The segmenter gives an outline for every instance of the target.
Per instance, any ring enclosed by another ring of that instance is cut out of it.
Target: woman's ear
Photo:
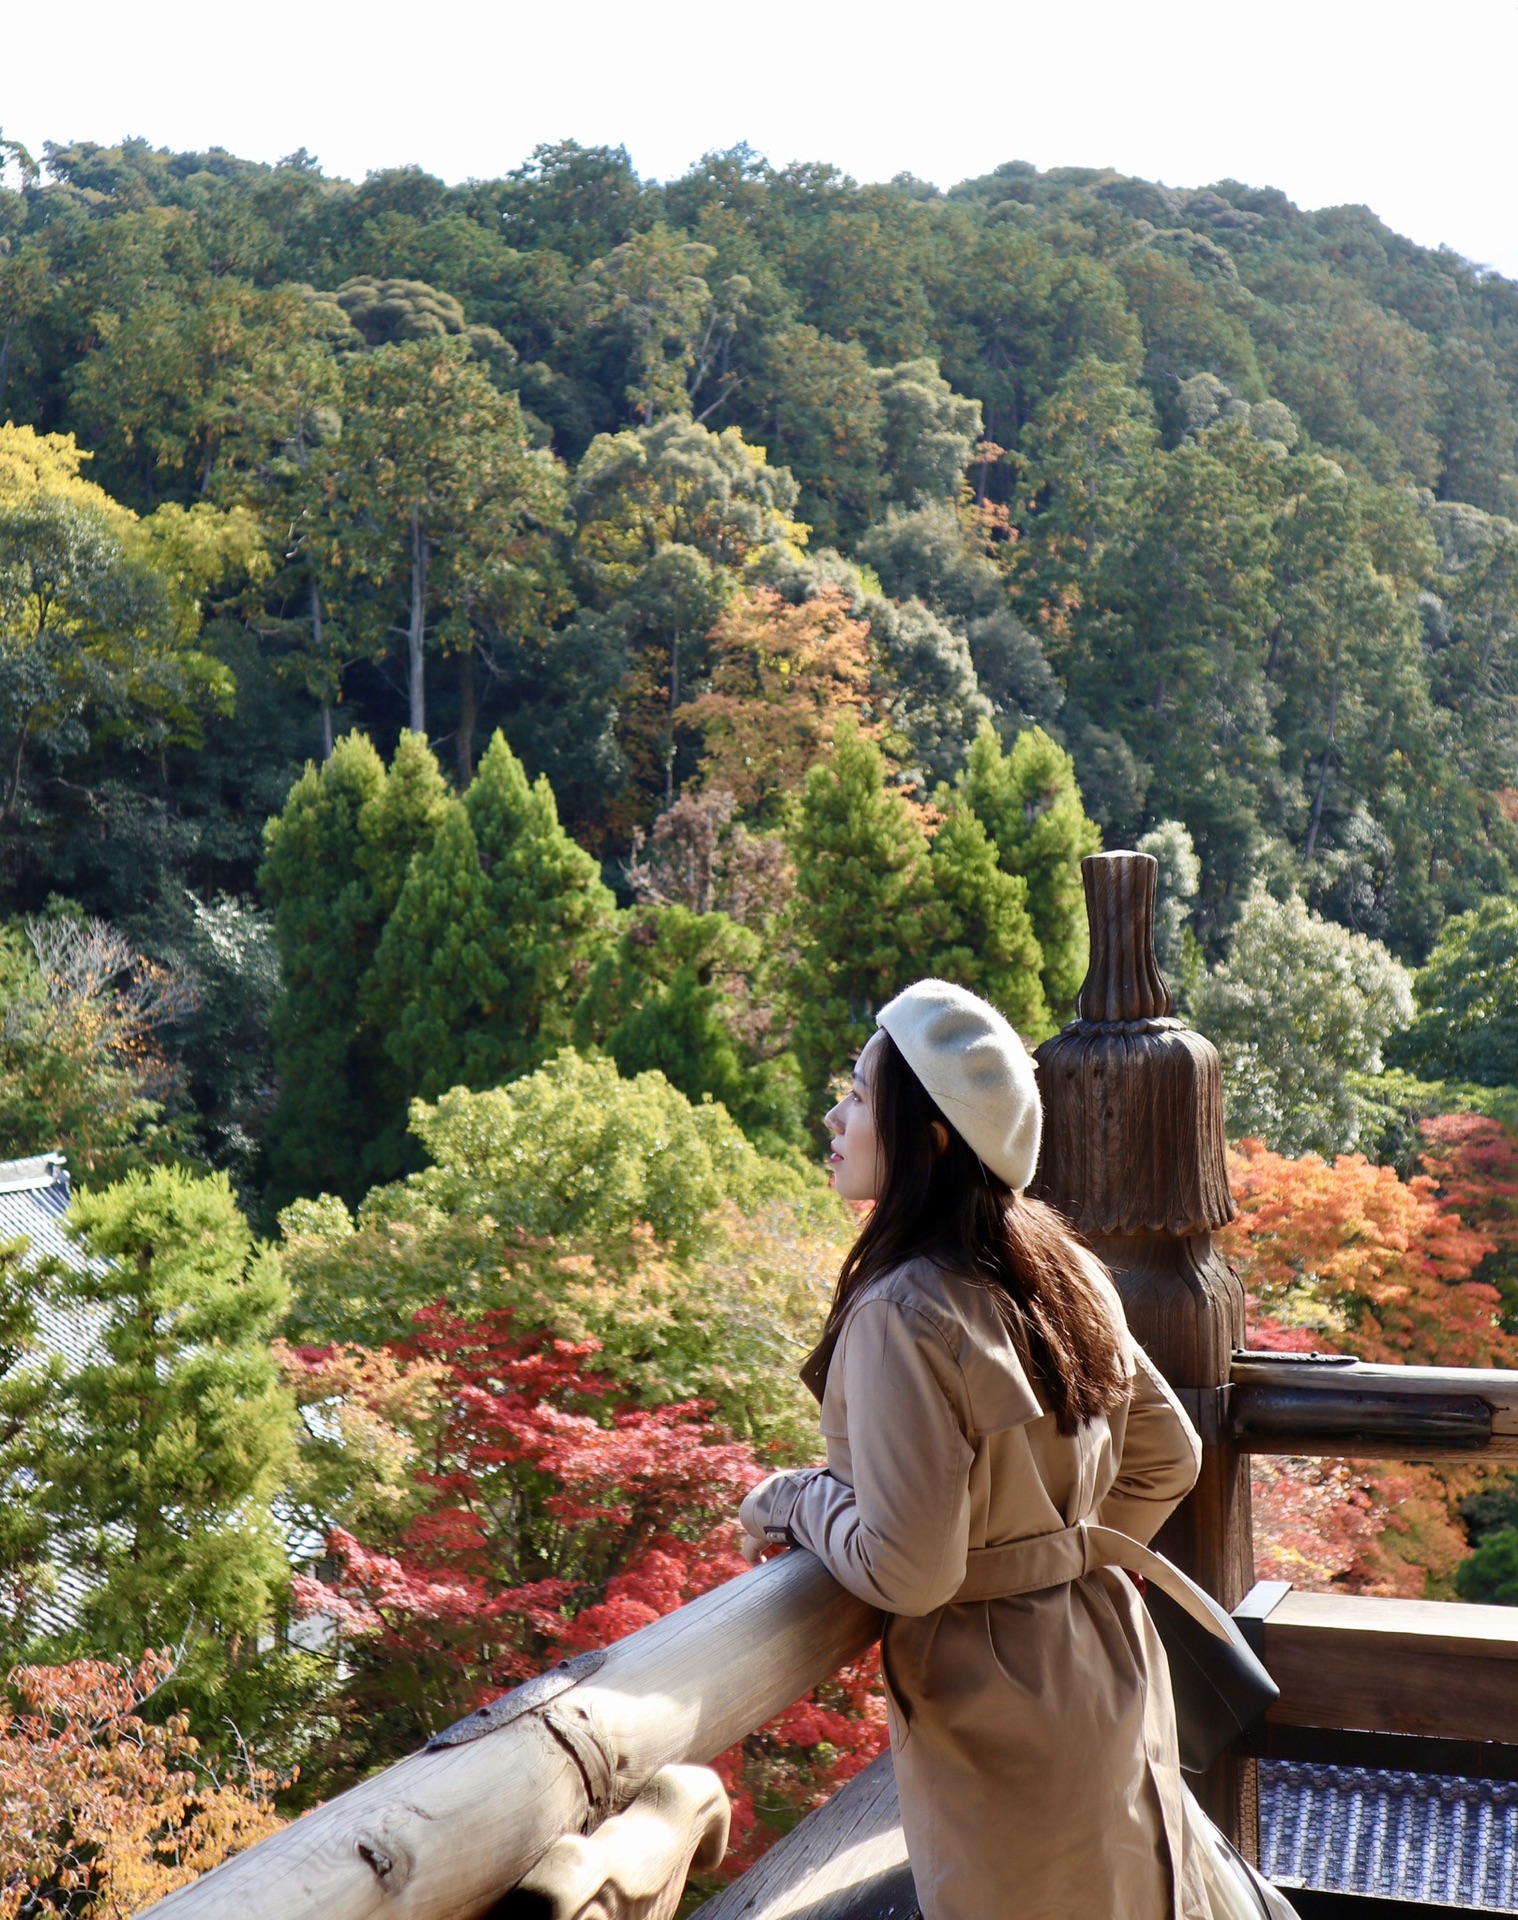
[[[946,1151],[949,1141],[948,1129],[943,1122],[935,1120],[931,1124],[931,1130],[935,1145],[935,1150],[939,1155]]]

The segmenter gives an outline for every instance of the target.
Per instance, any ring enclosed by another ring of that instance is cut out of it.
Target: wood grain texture
[[[1235,1354],[1231,1368],[1230,1430],[1245,1453],[1431,1461],[1479,1458],[1518,1461],[1518,1371],[1404,1366]]]
[[[691,1920],[920,1920],[901,1824],[891,1758],[888,1751],[794,1828],[737,1881],[697,1909]]]
[[[1077,997],[1077,1019],[1095,1023],[1136,1022],[1162,1019],[1172,1012],[1172,997],[1156,960],[1153,945],[1158,863],[1154,856],[1128,851],[1090,855],[1081,864],[1088,919],[1090,954],[1087,975]]]
[[[1221,1393],[1231,1382],[1232,1356],[1245,1337],[1243,1286],[1212,1247],[1211,1234],[1235,1215],[1227,1174],[1220,1065],[1215,1047],[1170,1016],[1170,998],[1152,954],[1156,864],[1149,855],[1118,851],[1083,861],[1092,956],[1074,1022],[1036,1050],[1045,1115],[1041,1161],[1031,1191],[1056,1207],[1078,1227],[1115,1276],[1133,1332],[1172,1386],[1186,1390],[1203,1420],[1203,1465],[1197,1485],[1155,1544],[1228,1606],[1236,1605],[1254,1582],[1248,1465],[1221,1418]],[[1198,1799],[1240,1849],[1257,1858],[1254,1763],[1229,1754],[1197,1785]]]
[[[564,1834],[588,1831],[633,1800],[660,1767],[685,1761],[708,1762],[864,1649],[878,1634],[881,1617],[840,1588],[813,1556],[796,1553],[782,1556],[708,1593],[614,1645],[595,1676],[511,1723],[466,1744],[417,1754],[302,1817],[291,1826],[148,1910],[166,1920],[374,1920],[469,1920],[486,1912]]]
[[[1361,1595],[1291,1592],[1265,1621],[1265,1661],[1282,1694],[1265,1718],[1271,1725],[1344,1728],[1466,1741],[1511,1741],[1518,1718],[1518,1612],[1509,1607],[1460,1606],[1437,1600],[1390,1600]]]
[[[1125,1235],[1162,1232],[1175,1236],[1209,1233],[1235,1214],[1227,1177],[1219,1058],[1211,1043],[1170,1017],[1170,998],[1152,953],[1156,863],[1151,856],[1123,852],[1091,856],[1082,862],[1091,939],[1090,966],[1078,999],[1078,1018],[1037,1050],[1044,1115],[1043,1157],[1032,1191],[1054,1204],[1086,1234]]]

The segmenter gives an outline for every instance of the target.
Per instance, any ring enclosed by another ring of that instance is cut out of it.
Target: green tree
[[[956,497],[983,429],[980,402],[954,393],[933,359],[923,358],[876,370],[875,377],[883,414],[882,438],[886,481],[891,494],[909,508]]]
[[[37,1600],[48,1591],[47,1553],[48,1521],[44,1506],[44,1490],[38,1480],[35,1436],[39,1418],[55,1399],[61,1378],[61,1361],[45,1355],[38,1338],[37,1309],[43,1285],[24,1237],[0,1241],[0,1483],[7,1491],[0,1509],[0,1643],[14,1656],[31,1636]]]
[[[188,1641],[184,1679],[214,1693],[228,1666],[270,1624],[289,1577],[284,1545],[272,1508],[292,1458],[293,1410],[268,1345],[288,1301],[275,1254],[255,1243],[222,1174],[202,1178],[164,1167],[76,1197],[68,1223],[85,1259],[50,1275],[55,1297],[88,1312],[97,1324],[96,1354],[68,1371],[38,1456],[61,1557],[88,1583],[79,1618],[83,1643],[104,1654],[137,1653],[142,1647]]]
[[[975,739],[961,787],[964,797],[995,845],[1002,870],[1022,877],[1027,886],[1027,909],[1042,955],[1041,979],[1050,1014],[1057,1019],[1070,1015],[1089,958],[1080,860],[1100,847],[1100,835],[1084,812],[1071,758],[1042,729],[1034,728],[1016,738],[1010,753],[1005,753],[993,727],[987,721]]]
[[[408,1180],[409,1190],[433,1208],[484,1210],[496,1220],[528,1234],[591,1242],[628,1233],[641,1221],[660,1244],[688,1252],[706,1236],[713,1214],[726,1200],[749,1209],[776,1197],[803,1198],[809,1189],[799,1174],[757,1155],[729,1116],[713,1103],[688,1101],[655,1069],[624,1078],[610,1061],[585,1059],[567,1047],[534,1072],[500,1088],[472,1092],[456,1087],[434,1105],[416,1107],[413,1122],[434,1164]]]
[[[431,846],[444,816],[445,794],[435,760],[419,735],[403,734],[389,775],[365,736],[347,736],[320,770],[310,764],[267,829],[260,881],[272,909],[283,985],[271,1019],[280,1096],[268,1123],[268,1187],[277,1204],[296,1194],[331,1190],[355,1199],[376,1179],[398,1172],[404,1144],[405,1093],[379,1033],[364,1015],[376,988],[371,976],[380,941],[413,855]]]
[[[1058,665],[1067,666],[1079,615],[1092,593],[1096,573],[1111,544],[1126,532],[1135,500],[1148,475],[1158,438],[1151,401],[1130,383],[1122,369],[1088,357],[1070,368],[1024,428],[1018,445],[1022,463],[1017,515],[1020,537],[1015,550],[1013,578],[1025,615],[1044,633]]]
[[[448,804],[427,855],[413,859],[379,944],[369,1013],[386,1028],[386,1045],[410,1092],[433,1097],[454,1085],[485,1088],[530,1070],[569,1038],[574,1003],[596,950],[609,938],[613,902],[592,859],[562,829],[548,781],[531,782],[501,733],[496,734],[465,797]]]
[[[1228,960],[1198,981],[1192,1000],[1194,1024],[1216,1044],[1222,1058],[1226,1117],[1231,1136],[1259,1138],[1286,1156],[1314,1152],[1330,1158],[1357,1146],[1364,1119],[1354,1077],[1380,1073],[1384,1042],[1412,1015],[1410,977],[1382,944],[1319,918],[1296,895],[1280,902],[1257,884],[1238,919]]]
[[[871,634],[882,657],[885,704],[893,729],[904,736],[929,788],[961,772],[969,746],[981,723],[991,718],[991,703],[980,690],[968,638],[962,628],[945,620],[916,599],[900,605],[872,595],[864,603]]]
[[[314,462],[322,502],[315,536],[322,565],[368,582],[380,595],[373,615],[379,640],[397,628],[405,634],[409,726],[417,734],[426,731],[425,663],[429,632],[443,649],[472,661],[475,621],[528,633],[561,606],[550,534],[562,520],[562,472],[549,452],[528,447],[516,396],[499,392],[460,338],[415,339],[351,357],[344,368],[343,433],[320,450]]]
[[[978,818],[961,799],[942,794],[945,816],[933,836],[930,865],[936,909],[935,921],[936,949],[929,958],[930,971],[980,994],[998,1007],[1021,1033],[1036,1040],[1053,1030],[1041,982],[1043,955],[1029,916],[1027,880],[999,868],[996,849]]]
[[[1508,1525],[1488,1533],[1468,1559],[1461,1562],[1455,1569],[1455,1589],[1460,1600],[1477,1604],[1518,1605],[1518,1530]]]
[[[718,433],[687,419],[671,415],[650,428],[596,436],[576,469],[569,499],[576,526],[574,558],[577,577],[591,602],[603,605],[619,596],[663,547],[676,544],[691,548],[719,567],[742,567],[757,550],[800,542],[805,532],[791,517],[798,491],[788,470],[770,466],[763,449],[750,445],[735,426]]]
[[[1183,987],[1197,963],[1198,943],[1189,923],[1190,905],[1199,890],[1200,866],[1190,834],[1181,822],[1164,820],[1136,841],[1136,850],[1153,856],[1158,863],[1154,939],[1156,959],[1174,994]]]
[[[792,472],[800,488],[800,510],[821,545],[853,539],[876,517],[883,490],[885,414],[875,373],[858,342],[831,339],[807,324],[768,334],[763,344],[757,393],[736,393],[745,421],[754,421],[757,438]]]
[[[791,991],[795,1009],[794,1046],[814,1113],[833,1079],[844,1071],[872,1031],[875,1014],[894,993],[927,970],[921,959],[932,948],[933,881],[926,839],[902,797],[885,786],[885,763],[878,747],[846,717],[838,724],[832,756],[809,771],[789,839],[798,879],[794,918],[797,959]]]
[[[700,405],[699,420],[720,405],[733,381],[729,349],[750,288],[744,275],[732,275],[714,290],[705,277],[716,251],[703,243],[683,239],[658,222],[651,229],[633,235],[590,268],[591,324],[616,334],[631,377],[625,389],[626,402],[644,427],[652,427],[661,416],[689,414]]]
[[[719,912],[696,913],[680,905],[635,909],[614,945],[595,962],[574,1017],[573,1036],[577,1048],[602,1047],[626,1078],[657,1069],[689,1100],[719,1099],[761,1152],[780,1157],[804,1140],[795,1062],[778,1048],[765,992],[763,947],[758,935]]]
[[[1518,1086],[1518,900],[1496,896],[1446,922],[1432,954],[1412,980],[1417,1015],[1389,1049],[1392,1061],[1431,1079],[1449,1079],[1489,1086]]]
[[[92,504],[48,492],[20,504],[0,505],[0,826],[16,820],[23,806],[28,760],[40,751],[56,764],[83,754],[97,738],[116,736],[159,755],[169,743],[200,741],[206,714],[231,712],[234,684],[223,665],[183,644],[167,584],[151,567],[129,554],[110,515]]]

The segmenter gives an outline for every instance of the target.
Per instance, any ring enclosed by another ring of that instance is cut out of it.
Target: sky
[[[972,0],[955,6],[828,0],[723,8],[710,1],[622,2],[347,0],[221,0],[147,13],[114,0],[71,0],[63,7],[10,7],[0,43],[0,131],[38,152],[46,140],[112,142],[131,134],[180,150],[218,146],[268,162],[303,147],[336,176],[414,162],[450,181],[509,172],[545,141],[624,145],[644,177],[676,177],[704,152],[745,142],[774,162],[825,160],[863,181],[907,171],[944,187],[1015,158],[1050,165],[1107,166],[1183,188],[1229,178],[1281,188],[1303,208],[1364,202],[1396,230],[1518,277],[1518,0],[1271,0],[1082,0]]]

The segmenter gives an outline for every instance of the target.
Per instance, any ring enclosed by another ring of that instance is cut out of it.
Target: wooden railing
[[[1202,1478],[1156,1543],[1234,1609],[1282,1687],[1281,1699],[1241,1752],[1226,1756],[1198,1789],[1210,1812],[1247,1852],[1258,1853],[1254,1756],[1321,1758],[1518,1778],[1511,1703],[1518,1678],[1518,1610],[1320,1595],[1254,1581],[1248,1458],[1253,1453],[1420,1460],[1518,1460],[1518,1373],[1386,1366],[1245,1352],[1243,1291],[1210,1239],[1233,1215],[1225,1162],[1217,1052],[1175,1019],[1151,950],[1155,863],[1146,856],[1115,853],[1084,863],[1093,957],[1074,1023],[1038,1051],[1047,1129],[1037,1188],[1078,1225],[1115,1274],[1133,1329],[1182,1399],[1204,1439]],[[710,1760],[862,1651],[878,1633],[879,1617],[843,1591],[810,1556],[792,1554],[751,1572],[605,1650],[553,1671],[158,1905],[164,1919],[280,1920],[474,1920],[475,1915],[624,1913],[668,1920],[697,1840],[677,1812],[638,1830],[662,1833],[664,1893],[602,1899],[595,1889],[623,1808],[677,1763]],[[701,1911],[705,1920],[806,1913],[810,1920],[903,1920],[915,1910],[887,1756],[781,1841],[758,1867]],[[534,1893],[510,1895],[534,1871]]]
[[[708,1762],[863,1651],[879,1633],[880,1616],[843,1591],[813,1557],[796,1553],[758,1567],[597,1654],[583,1655],[471,1717],[421,1751],[334,1799],[152,1908],[166,1920],[369,1920],[378,1913],[413,1920],[462,1920],[488,1912],[563,1835],[584,1833],[633,1800],[661,1768],[687,1761]]]

